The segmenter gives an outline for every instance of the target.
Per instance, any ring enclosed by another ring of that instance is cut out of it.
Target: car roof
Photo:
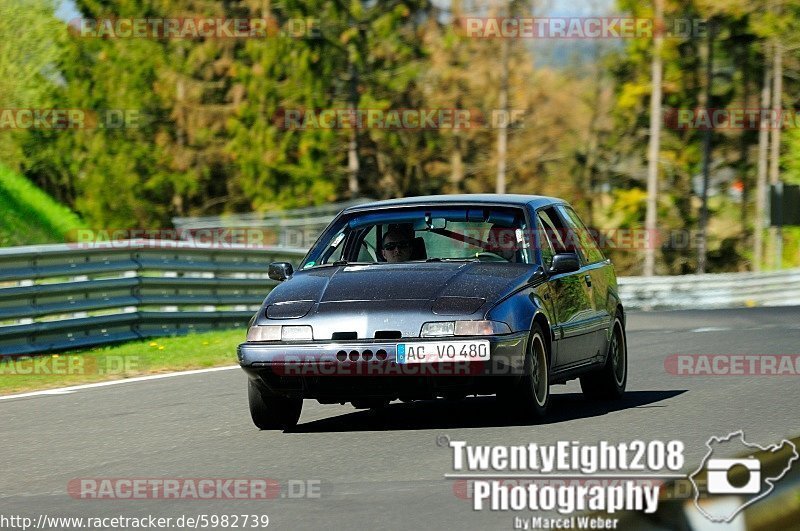
[[[516,206],[520,207],[528,205],[535,209],[552,204],[568,204],[563,199],[545,196],[514,194],[453,194],[451,195],[435,195],[410,197],[376,201],[352,206],[345,209],[344,212],[352,212],[393,207],[439,204],[474,204]]]

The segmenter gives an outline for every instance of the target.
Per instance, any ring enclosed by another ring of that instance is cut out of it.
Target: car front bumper
[[[497,336],[431,338],[413,338],[393,340],[287,343],[264,343],[246,342],[238,346],[238,362],[249,376],[272,393],[310,398],[333,402],[364,398],[425,398],[439,396],[470,394],[492,394],[514,383],[522,373],[529,334],[524,332]],[[489,360],[406,364],[397,364],[397,345],[449,340],[458,341],[485,340],[489,342]]]

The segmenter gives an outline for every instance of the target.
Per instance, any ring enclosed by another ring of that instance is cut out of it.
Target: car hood
[[[523,287],[531,277],[534,268],[525,264],[462,262],[421,263],[332,266],[297,272],[292,278],[275,287],[266,300],[256,319],[259,324],[280,322],[312,325],[314,340],[336,340],[338,335],[344,333],[346,338],[368,338],[391,337],[383,334],[396,334],[392,337],[418,337],[422,326],[426,321],[451,319],[455,316],[471,319],[480,318],[504,297]]]
[[[432,262],[424,263],[358,265],[325,267],[298,272],[290,279],[277,286],[266,299],[266,305],[296,301],[312,301],[320,303],[355,301],[434,301],[442,297],[478,298],[493,303],[524,285],[532,274],[531,266],[524,264],[466,262]]]

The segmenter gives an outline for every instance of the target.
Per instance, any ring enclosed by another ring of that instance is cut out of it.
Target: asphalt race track
[[[554,443],[560,440],[582,442],[680,439],[685,443],[686,471],[692,471],[702,459],[708,437],[743,429],[748,441],[765,445],[800,434],[800,376],[675,376],[665,371],[665,358],[672,354],[800,354],[800,307],[727,310],[630,313],[628,322],[629,378],[627,398],[615,403],[589,403],[582,398],[577,382],[555,387],[551,415],[542,423],[524,424],[497,413],[493,397],[473,398],[457,405],[443,401],[393,404],[380,416],[348,406],[323,406],[307,400],[298,428],[291,433],[258,432],[248,416],[245,375],[237,369],[81,390],[67,394],[0,400],[0,445],[4,452],[0,484],[0,515],[47,516],[153,516],[169,517],[232,514],[269,514],[271,529],[511,529],[516,512],[476,512],[445,474],[452,472],[452,451],[436,443],[444,435],[473,444],[503,444]],[[265,500],[79,500],[67,494],[67,483],[76,478],[272,478],[280,483],[283,495]],[[309,481],[319,496],[294,498],[287,491],[300,496]]]

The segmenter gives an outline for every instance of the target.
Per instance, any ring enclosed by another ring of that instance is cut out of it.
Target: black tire
[[[266,391],[262,391],[254,381],[248,380],[248,394],[250,413],[254,424],[261,430],[286,430],[296,426],[300,416],[302,407],[302,398],[292,398],[268,394]]]
[[[615,319],[605,365],[599,370],[588,373],[580,377],[581,390],[586,397],[592,399],[620,399],[624,394],[627,383],[627,346],[626,335],[621,316],[618,314]]]
[[[535,323],[532,328],[524,364],[524,374],[516,387],[506,393],[500,393],[499,398],[512,407],[514,412],[522,415],[527,418],[541,418],[546,415],[550,401],[549,362],[549,354],[544,332],[539,324]]]

